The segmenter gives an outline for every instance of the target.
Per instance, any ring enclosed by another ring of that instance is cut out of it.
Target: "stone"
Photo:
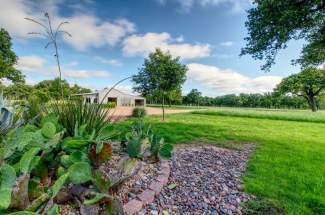
[[[131,215],[135,214],[141,210],[143,205],[141,201],[134,199],[130,201],[123,206],[123,209],[126,215]]]
[[[161,182],[157,181],[158,182],[154,182],[148,187],[155,192],[155,195],[158,195],[161,191],[163,187],[163,184]]]
[[[168,177],[167,177],[164,175],[160,175],[157,177],[157,181],[158,181],[164,184],[165,185],[166,185],[168,181]]]
[[[155,196],[155,192],[151,190],[147,189],[148,190],[143,191],[141,194],[137,195],[137,198],[141,200],[144,206],[145,205],[149,203],[153,202]]]

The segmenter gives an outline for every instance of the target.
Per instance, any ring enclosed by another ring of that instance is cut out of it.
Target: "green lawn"
[[[223,111],[212,110],[215,111],[182,114],[168,115],[166,122],[161,122],[160,117],[147,117],[146,121],[152,124],[154,130],[160,135],[164,137],[166,141],[174,144],[181,143],[187,143],[206,142],[225,147],[233,147],[238,148],[244,143],[256,143],[256,150],[249,162],[248,170],[244,178],[244,185],[247,192],[252,193],[259,197],[270,199],[280,204],[285,210],[287,214],[325,214],[325,123],[320,123],[320,120],[325,120],[324,113],[318,113],[311,115],[312,113],[304,111],[293,112],[281,111],[270,115],[277,120],[259,116],[270,114],[266,111],[256,110],[249,110],[248,117],[246,110],[238,110],[243,116],[237,114],[233,114],[234,108],[227,116],[227,110]],[[130,125],[130,120],[114,125],[116,130],[122,131],[126,131]],[[305,119],[302,121],[317,121],[318,123],[312,122],[290,121],[294,119]],[[253,118],[254,112],[257,118]]]

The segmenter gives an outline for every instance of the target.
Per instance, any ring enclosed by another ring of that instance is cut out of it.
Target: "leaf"
[[[173,189],[177,187],[177,184],[173,183],[169,185],[168,184],[168,189]]]
[[[37,156],[33,157],[33,158],[30,165],[29,171],[31,171],[37,166],[40,161],[41,157],[40,156]]]
[[[51,209],[47,212],[47,215],[59,215],[59,206],[56,204],[54,204]]]
[[[102,199],[107,198],[111,198],[110,196],[104,193],[96,193],[94,198],[87,200],[86,199],[83,203],[84,205],[89,206],[95,204],[96,204],[102,200]]]
[[[103,146],[103,142],[99,142],[96,146],[96,154],[99,154],[102,150]]]
[[[162,145],[159,151],[159,155],[164,159],[170,159],[172,156],[173,146],[171,144],[165,143],[167,144]]]
[[[20,160],[20,171],[24,174],[28,173],[30,170],[31,163],[34,157],[40,150],[41,149],[37,147],[33,147],[35,148],[32,148],[28,151],[25,153],[24,154]]]
[[[70,181],[74,184],[81,184],[87,182],[92,179],[91,171],[91,167],[89,163],[85,162],[78,162],[76,163],[75,163],[69,167],[68,172]]]
[[[67,173],[63,175],[58,178],[52,187],[52,193],[51,198],[54,198],[58,193],[65,183],[69,176],[69,174]]]
[[[62,145],[63,149],[69,151],[73,150],[74,149],[80,149],[88,145],[89,143],[89,141],[83,138],[77,137],[69,137],[65,139],[64,138]]]
[[[50,139],[51,138],[53,138],[56,133],[56,127],[54,123],[50,122],[47,122],[42,126],[41,131],[43,136]]]
[[[93,182],[96,187],[100,192],[107,193],[109,189],[111,184],[110,180],[103,175],[103,173],[99,170],[95,170],[94,176],[92,182],[93,180]]]
[[[15,183],[16,179],[16,173],[13,167],[7,164],[3,164],[0,170],[1,176],[0,196],[0,209],[6,209],[10,206],[11,200],[12,189]]]

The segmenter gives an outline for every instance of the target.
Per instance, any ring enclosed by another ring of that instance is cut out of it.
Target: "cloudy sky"
[[[240,92],[250,93],[270,91],[285,76],[296,72],[300,69],[291,65],[291,59],[298,57],[303,42],[298,41],[290,43],[288,49],[280,52],[277,58],[276,64],[268,74],[260,70],[261,62],[253,60],[250,56],[239,57],[240,50],[245,44],[244,37],[248,35],[244,25],[247,15],[245,11],[252,6],[250,0],[108,0],[15,0],[0,0],[0,27],[4,28],[9,31],[13,39],[13,47],[19,58],[18,68],[25,74],[28,83],[33,84],[45,79],[49,79],[58,76],[52,47],[44,48],[47,42],[44,38],[33,35],[27,33],[43,31],[39,26],[24,19],[26,17],[44,20],[43,12],[47,11],[52,18],[54,26],[63,21],[70,22],[62,28],[69,32],[73,37],[63,36],[59,38],[59,48],[63,70],[63,77],[73,84],[77,84],[94,89],[100,89],[111,85],[120,79],[124,78],[136,73],[147,55],[157,47],[169,52],[174,56],[180,56],[183,63],[188,66],[187,80],[183,88],[184,95],[193,88],[199,89],[204,95],[213,96]],[[132,89],[132,82],[125,82],[120,86],[126,90]]]

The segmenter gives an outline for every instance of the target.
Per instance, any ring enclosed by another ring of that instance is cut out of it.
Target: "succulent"
[[[1,176],[0,196],[0,209],[7,209],[9,206],[11,202],[11,197],[12,189],[15,183],[16,179],[16,173],[14,169],[14,168],[7,164],[3,164],[5,165],[2,165],[0,170]]]
[[[81,184],[89,181],[92,179],[91,168],[90,164],[87,162],[79,162],[75,163],[68,168],[69,179],[71,183],[76,184]]]
[[[50,139],[51,138],[53,138],[56,133],[56,127],[54,123],[49,121],[49,122],[44,123],[41,130],[43,136]]]

